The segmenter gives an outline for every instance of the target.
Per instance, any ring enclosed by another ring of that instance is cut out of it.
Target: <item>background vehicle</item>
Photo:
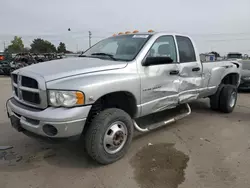
[[[107,38],[93,46],[78,58],[66,58],[61,60],[46,62],[16,70],[12,75],[13,91],[13,97],[7,101],[7,112],[13,127],[20,131],[28,132],[45,137],[54,138],[68,138],[81,135],[83,139],[83,144],[88,154],[95,160],[102,164],[107,164],[117,161],[126,154],[133,137],[134,128],[141,132],[147,132],[185,117],[191,113],[188,103],[199,98],[209,97],[211,108],[226,113],[232,112],[236,104],[237,98],[237,88],[240,82],[241,63],[224,61],[201,63],[199,55],[193,42],[188,36],[168,33],[151,33],[135,33]],[[182,105],[186,106],[186,111],[178,114],[172,118],[154,122],[149,125],[143,125],[140,118]]]
[[[32,55],[34,59],[35,59],[37,63],[48,61],[50,60],[43,54],[39,54],[35,53],[33,54]]]
[[[2,64],[4,60],[4,56],[3,53],[0,52],[0,75],[4,73],[3,72],[1,68],[2,68]]]
[[[227,59],[230,60],[236,60],[234,59],[238,60],[242,60],[243,57],[241,53],[235,52],[231,52],[227,54]]]
[[[242,64],[241,79],[241,82],[239,86],[239,89],[242,90],[250,90],[250,60],[240,60],[242,61],[238,61]]]
[[[58,53],[60,54],[54,53],[44,53],[46,54],[42,54],[50,61],[50,60],[61,59],[63,58],[63,54]]]
[[[16,54],[12,61],[6,62],[2,65],[2,69],[5,75],[10,75],[13,71],[18,69],[32,64],[36,64],[37,62],[35,58],[29,53],[19,53],[17,54]]]
[[[1,52],[0,55],[0,74],[6,75],[5,68],[6,67],[8,66],[9,62],[13,61],[12,60],[12,58],[11,54],[10,54],[6,52]]]

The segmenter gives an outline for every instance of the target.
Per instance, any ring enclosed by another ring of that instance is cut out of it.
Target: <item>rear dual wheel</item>
[[[216,110],[218,110],[225,113],[231,113],[234,109],[236,105],[237,99],[237,89],[235,86],[231,85],[220,85],[216,93],[212,96],[210,98],[210,105],[211,109]]]

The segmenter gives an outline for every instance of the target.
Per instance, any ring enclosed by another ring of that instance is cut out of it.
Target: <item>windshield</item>
[[[105,39],[101,41],[82,54],[82,56],[93,57],[104,58],[104,59],[108,58],[112,60],[129,61],[133,60],[134,59],[151,36],[152,35],[146,34],[135,34],[133,35],[122,35]]]

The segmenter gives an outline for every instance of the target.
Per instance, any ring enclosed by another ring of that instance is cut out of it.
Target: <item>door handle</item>
[[[178,75],[179,74],[179,70],[171,70],[170,73],[170,75]]]
[[[200,67],[196,67],[192,69],[193,72],[198,71],[200,71]]]

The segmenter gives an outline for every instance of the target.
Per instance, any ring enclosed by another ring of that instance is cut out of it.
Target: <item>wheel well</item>
[[[117,92],[115,92],[107,94],[101,97],[93,104],[88,116],[87,121],[85,126],[84,131],[85,132],[90,124],[92,119],[101,111],[108,108],[118,108],[123,110],[128,113],[131,117],[132,118],[136,116],[137,110],[136,100],[134,96],[134,95],[129,92],[121,91]]]
[[[129,114],[132,118],[136,115],[137,110],[136,101],[135,97],[131,93],[127,92],[119,91],[121,92],[116,92],[105,95],[100,98],[103,109],[110,108],[118,108],[123,110]]]
[[[238,84],[239,78],[239,74],[235,73],[231,73],[227,75],[223,78],[221,83],[224,84],[236,85],[235,86]]]

